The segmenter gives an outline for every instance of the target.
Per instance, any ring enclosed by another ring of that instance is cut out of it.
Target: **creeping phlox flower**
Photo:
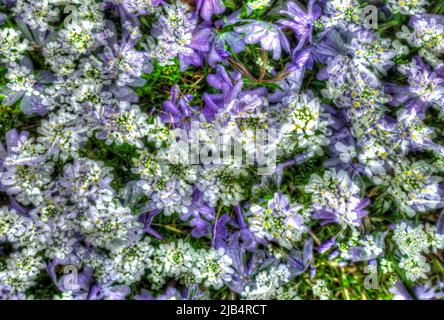
[[[136,15],[146,15],[154,13],[159,10],[159,5],[163,2],[160,0],[110,0],[106,1],[114,5],[121,5],[128,13]]]
[[[0,299],[126,299],[149,300],[180,299],[357,299],[362,298],[443,299],[442,254],[444,247],[444,150],[442,125],[444,110],[444,18],[441,5],[427,0],[389,0],[369,3],[359,0],[270,1],[176,0],[8,0],[0,3],[0,135],[0,201]],[[375,279],[375,290],[345,290],[330,276],[336,267],[348,270],[340,280],[353,285],[362,280],[365,288]]]

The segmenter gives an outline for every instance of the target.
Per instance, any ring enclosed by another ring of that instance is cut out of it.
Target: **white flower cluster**
[[[187,214],[188,210],[187,207],[191,204],[193,191],[193,185],[197,180],[199,172],[198,167],[189,164],[188,155],[183,153],[183,150],[178,149],[174,146],[170,146],[160,151],[154,156],[146,149],[139,151],[138,158],[133,159],[135,165],[132,169],[133,172],[140,175],[141,179],[139,184],[146,194],[150,196],[153,209],[157,209],[164,210],[165,215],[170,215],[174,213]]]
[[[114,142],[118,145],[125,143],[133,145],[139,148],[143,147],[142,139],[147,135],[149,128],[147,121],[147,114],[141,112],[140,108],[136,105],[131,105],[131,103],[124,101],[119,104],[115,111],[111,110],[106,111],[102,116],[102,122],[99,128],[100,131],[95,136],[100,139],[104,139],[106,144],[111,144]]]
[[[37,252],[33,251],[30,249],[26,249],[21,252],[12,253],[7,259],[5,267],[0,264],[0,281],[5,290],[8,290],[12,295],[23,292],[34,285],[40,272],[46,268],[42,257],[37,255]]]
[[[208,202],[211,206],[215,206],[219,199],[225,206],[235,205],[244,199],[246,191],[243,189],[242,182],[247,175],[245,168],[234,165],[220,165],[213,168],[204,169],[202,175],[202,179],[198,181],[197,186],[204,194],[204,200]]]
[[[417,17],[410,24],[414,29],[412,32],[407,26],[402,26],[401,30],[397,35],[400,39],[404,39],[412,46],[419,49],[419,54],[427,60],[433,66],[439,65],[443,63],[442,59],[438,58],[444,53],[444,21],[441,16],[427,15]]]
[[[190,46],[193,35],[192,33],[196,27],[198,22],[197,18],[193,17],[188,5],[180,1],[178,1],[171,5],[167,4],[163,6],[163,12],[161,11],[157,13],[158,19],[153,26],[153,38],[149,38],[149,45],[151,48],[151,58],[156,59],[161,66],[174,64],[174,59],[179,55],[192,55],[194,50]]]
[[[155,250],[150,262],[150,273],[147,277],[151,280],[154,287],[159,287],[166,283],[167,279],[174,279],[179,281],[188,286],[196,283],[200,283],[209,288],[211,287],[217,289],[221,288],[225,281],[229,281],[233,272],[231,267],[232,261],[223,248],[217,250],[213,248],[209,249],[194,249],[189,243],[179,240],[180,241],[162,244]]]
[[[14,12],[23,19],[26,24],[31,26],[31,28],[42,32],[47,31],[50,27],[49,23],[57,21],[59,17],[60,10],[57,6],[55,1],[48,0],[36,1],[22,0],[24,1],[17,1],[17,5],[14,9]]]
[[[331,27],[337,25],[345,29],[351,28],[349,29],[357,28],[356,25],[362,25],[364,21],[361,19],[362,15],[362,10],[360,3],[356,0],[331,0],[326,3],[325,11],[325,15],[322,16],[320,20],[323,26],[327,27]]]
[[[249,210],[251,214],[248,218],[248,223],[252,232],[258,237],[264,240],[271,241],[275,241],[280,245],[288,249],[292,248],[294,243],[298,242],[303,234],[307,232],[307,228],[304,224],[304,218],[299,214],[304,211],[304,207],[298,204],[290,204],[287,197],[284,195],[275,194],[273,198],[269,200],[265,208],[256,204],[252,205]]]
[[[12,28],[5,28],[0,31],[0,56],[2,56],[1,62],[5,63],[17,61],[21,60],[24,56],[23,54],[28,50],[30,50],[30,45],[28,40],[21,37],[21,32],[16,30]]]
[[[361,192],[359,186],[351,179],[346,171],[341,170],[337,173],[335,169],[325,171],[323,178],[315,174],[311,175],[309,183],[305,187],[305,191],[312,194],[313,207],[317,210],[325,210],[334,212],[338,220],[337,222],[344,227],[349,226],[355,226],[360,224],[360,215],[362,211],[362,201],[359,194]]]
[[[345,260],[362,261],[368,261],[373,260],[381,256],[384,252],[384,236],[380,234],[368,234],[361,236],[359,232],[355,229],[352,230],[352,235],[348,238],[346,243],[340,243],[338,247],[339,247],[340,258]]]
[[[270,5],[271,1],[272,0],[251,0],[247,2],[247,6],[252,10],[261,10],[266,8]]]
[[[444,236],[436,232],[436,228],[428,225],[425,226],[421,224],[416,227],[413,227],[403,222],[396,225],[393,236],[393,239],[401,255],[399,263],[399,267],[403,269],[407,278],[412,281],[416,281],[421,278],[427,279],[426,274],[430,271],[430,267],[424,254],[428,254],[430,252],[437,252],[438,249],[444,249]]]
[[[254,277],[252,285],[247,285],[241,295],[242,298],[248,300],[265,300],[278,299],[283,296],[287,296],[288,300],[297,298],[294,288],[289,288],[282,286],[291,280],[292,276],[291,272],[288,266],[283,263],[260,272]]]
[[[153,3],[155,2],[159,2],[156,0],[110,0],[113,2],[117,4],[122,4],[128,12],[138,15],[145,15],[154,13],[158,11],[159,7]]]

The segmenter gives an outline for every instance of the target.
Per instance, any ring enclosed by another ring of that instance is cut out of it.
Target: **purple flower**
[[[174,64],[173,59],[178,56],[181,70],[185,71],[190,65],[201,66],[203,62],[203,56],[210,51],[210,41],[213,33],[209,22],[198,25],[198,17],[189,12],[189,6],[180,1],[172,5],[164,5],[164,14],[158,16],[158,20],[153,25],[151,32],[152,37],[148,39],[148,46],[150,49],[150,56],[158,61],[161,66]]]
[[[241,10],[238,10],[223,19],[215,21],[214,24],[215,28],[212,29],[213,34],[211,47],[210,51],[207,56],[208,64],[214,68],[218,63],[226,63],[229,56],[231,55],[229,51],[224,48],[227,46],[235,53],[238,54],[244,51],[245,47],[244,34],[239,34],[234,31],[223,31],[224,28],[228,26],[232,26],[241,20]]]
[[[406,155],[408,152],[413,151],[429,150],[439,154],[440,152],[444,152],[444,148],[439,144],[431,140],[435,135],[434,131],[430,128],[424,125],[425,114],[419,113],[418,115],[414,109],[406,109],[398,111],[398,118],[396,120],[387,116],[379,122],[378,121],[377,126],[383,136],[390,144],[393,150],[398,150],[400,154]]]
[[[350,132],[348,128],[343,128],[330,137],[329,154],[330,155],[329,159],[324,162],[324,167],[333,167],[338,171],[343,170],[347,171],[352,178],[357,174],[364,173],[365,167],[361,164],[359,162],[358,154],[353,135]]]
[[[408,109],[412,108],[417,112],[425,112],[429,106],[435,105],[444,110],[444,75],[439,68],[436,73],[417,55],[409,66],[400,67],[400,71],[407,76],[409,85],[405,86],[401,86],[392,84],[386,86],[385,91],[393,96],[390,104],[394,106],[403,105]]]
[[[238,54],[243,51],[245,47],[244,36],[235,32],[231,31],[223,32],[213,31],[213,33],[210,51],[208,53],[206,58],[210,66],[215,67],[219,63],[226,63],[228,59],[231,55],[229,51],[224,48],[227,45],[232,49],[234,53]]]
[[[192,216],[193,216],[190,222],[190,226],[194,227],[191,234],[195,237],[201,237],[211,235],[212,231],[212,226],[214,222],[216,214],[213,208],[204,203],[203,198],[203,194],[196,190],[193,197],[193,201],[189,209]]]
[[[225,6],[222,0],[196,0],[196,12],[200,12],[200,16],[206,21],[211,21],[211,19],[212,15],[216,14],[220,14],[224,12],[225,10]]]
[[[209,293],[200,289],[198,285],[194,284],[189,287],[184,288],[181,293],[177,288],[170,286],[161,294],[154,298],[148,290],[142,289],[140,294],[135,296],[135,300],[209,300]]]
[[[228,229],[227,226],[228,223],[232,223],[232,219],[226,214],[225,214],[220,217],[217,220],[213,226],[212,231],[212,239],[211,243],[213,247],[217,249],[226,247],[226,240],[228,239],[229,235]]]
[[[139,221],[143,223],[144,227],[143,230],[149,234],[159,239],[159,240],[163,240],[163,237],[156,231],[151,226],[155,217],[159,215],[162,211],[160,210],[153,210],[155,211],[142,213],[139,218]]]
[[[289,264],[292,268],[292,277],[296,276],[302,273],[308,269],[313,259],[313,241],[311,238],[307,238],[304,243],[302,250],[298,249],[294,249],[290,250],[289,254],[286,258]]]
[[[286,52],[290,53],[290,46],[288,40],[285,35],[279,27],[271,23],[266,22],[262,21],[250,20],[241,20],[241,22],[247,22],[247,24],[240,26],[235,27],[234,29],[237,33],[244,34],[245,38],[245,43],[249,44],[253,44],[260,43],[262,49],[272,52],[272,56],[274,60],[278,60],[281,57],[282,49]]]
[[[321,8],[317,3],[316,5],[316,0],[310,0],[306,11],[298,5],[293,2],[287,2],[287,10],[281,10],[280,13],[288,15],[291,18],[288,20],[278,20],[278,24],[291,28],[295,33],[296,37],[300,40],[295,50],[296,51],[300,50],[307,42],[311,43],[313,30],[313,25],[316,19],[318,19],[321,14]]]
[[[349,247],[348,250],[349,259],[354,262],[359,261],[368,261],[371,263],[375,262],[376,258],[384,253],[384,249],[385,245],[384,241],[386,233],[378,233],[374,235],[368,235],[364,238],[367,245],[366,246],[362,245],[357,245]],[[370,247],[368,243],[372,244]]]
[[[158,7],[165,2],[162,0],[147,0],[143,1],[137,0],[107,0],[105,3],[105,8],[113,8],[117,10],[120,14],[122,19],[127,19],[131,15],[135,15],[137,16],[142,15],[146,15],[154,13]]]
[[[390,59],[394,57],[395,53],[387,49],[390,43],[381,39],[373,32],[368,31],[346,32],[333,29],[324,34],[321,41],[317,44],[313,50],[315,59],[328,66],[321,70],[317,75],[317,80],[323,80],[330,79],[339,84],[343,84],[347,81],[351,83],[359,82],[368,84],[375,87],[379,85],[378,74],[384,75],[387,70],[394,64]]]
[[[437,233],[443,235],[444,235],[444,210],[442,210],[437,222],[436,227]]]

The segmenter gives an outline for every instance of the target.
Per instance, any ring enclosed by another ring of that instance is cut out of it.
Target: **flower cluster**
[[[201,0],[66,0],[0,0],[0,299],[313,299],[358,298],[435,299],[443,298],[442,253],[444,246],[444,151],[442,123],[444,119],[444,6],[425,0],[385,0],[370,6],[362,0],[247,1]],[[365,274],[376,272],[377,290],[356,291],[368,285]],[[368,9],[377,10],[376,19],[369,26]],[[360,285],[343,291],[337,281]]]

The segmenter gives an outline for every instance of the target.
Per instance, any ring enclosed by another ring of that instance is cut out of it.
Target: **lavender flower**
[[[244,34],[245,38],[245,43],[249,44],[253,44],[260,43],[262,49],[268,51],[272,51],[272,58],[277,61],[281,56],[282,49],[286,52],[290,52],[290,48],[288,40],[280,29],[280,28],[275,25],[270,23],[262,22],[251,20],[242,20],[243,22],[247,22],[247,24],[233,28],[237,33]]]
[[[321,7],[315,3],[315,0],[310,0],[307,7],[307,10],[302,9],[302,8],[293,2],[287,2],[287,10],[282,10],[281,13],[289,16],[290,20],[279,20],[278,23],[286,27],[291,28],[294,32],[299,41],[297,46],[294,51],[300,50],[307,42],[311,44],[314,24],[316,20],[320,17],[321,13]]]
[[[225,6],[222,0],[197,0],[196,3],[196,10],[198,13],[199,11],[202,18],[207,21],[211,21],[212,14],[213,15],[218,14],[222,14],[225,10]]]

